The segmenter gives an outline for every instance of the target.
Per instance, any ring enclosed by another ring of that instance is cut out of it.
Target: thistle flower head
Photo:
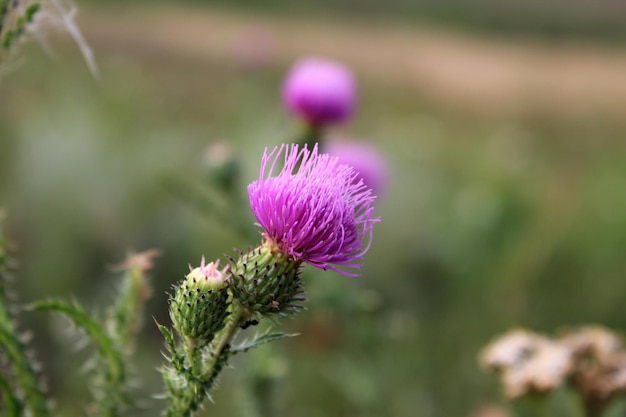
[[[282,91],[282,99],[288,111],[315,125],[320,125],[344,122],[350,117],[353,111],[356,93],[355,81],[351,72],[344,66],[337,62],[325,59],[315,58],[308,58],[297,61],[290,70],[283,84]]]
[[[387,182],[387,168],[386,163],[380,151],[375,147],[364,142],[351,139],[333,139],[324,143],[322,147],[322,151],[338,158],[339,162],[345,164],[352,166],[355,171],[359,174],[356,178],[357,181],[362,179],[366,186],[372,189],[378,195],[385,190]]]
[[[354,182],[357,174],[350,166],[340,164],[336,158],[326,154],[319,154],[316,145],[312,151],[293,145],[283,145],[270,151],[266,150],[262,159],[259,179],[247,186],[251,208],[259,224],[264,230],[263,234],[268,244],[297,261],[305,262],[317,268],[334,270],[344,275],[356,276],[339,268],[360,268],[358,262],[370,247],[373,225],[380,220],[373,217],[373,203],[375,199],[370,190],[362,181]],[[277,175],[272,174],[283,158],[283,167]]]

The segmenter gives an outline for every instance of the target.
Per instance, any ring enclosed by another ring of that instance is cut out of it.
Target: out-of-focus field
[[[262,148],[294,139],[300,128],[283,113],[278,95],[281,78],[290,63],[299,56],[314,54],[339,59],[352,67],[360,83],[359,111],[352,123],[331,133],[357,137],[379,146],[389,165],[390,182],[376,209],[382,218],[358,280],[310,270],[306,276],[309,310],[280,326],[302,335],[258,351],[227,370],[206,416],[251,415],[244,389],[247,369],[263,366],[280,379],[274,393],[276,416],[464,416],[485,403],[502,401],[495,378],[480,372],[476,354],[493,336],[515,325],[551,332],[562,326],[593,322],[625,330],[626,265],[626,48],[578,40],[503,39],[398,23],[391,18],[368,21],[346,18],[292,18],[189,6],[130,7],[83,6],[78,22],[96,54],[101,80],[92,78],[74,45],[57,37],[50,39],[52,58],[36,44],[26,46],[0,84],[0,204],[8,212],[8,230],[22,264],[16,287],[23,301],[51,296],[74,297],[93,308],[105,305],[116,284],[107,267],[123,259],[127,251],[159,247],[163,252],[153,271],[154,294],[149,304],[137,362],[138,377],[147,384],[137,395],[147,399],[162,388],[156,367],[164,344],[150,317],[168,323],[165,291],[204,255],[212,259],[256,243],[241,239],[207,214],[199,212],[167,190],[174,177],[202,186],[205,149],[213,140],[228,140],[241,159],[243,170],[242,198],[246,183],[255,178]],[[78,415],[85,390],[78,363],[88,355],[73,351],[66,323],[28,313],[23,324],[40,330],[34,341],[65,415]],[[158,402],[149,401],[138,415],[155,416]],[[71,378],[59,377],[69,369]]]
[[[272,64],[285,66],[305,53],[339,58],[356,70],[364,82],[371,82],[383,88],[407,90],[423,98],[445,103],[449,106],[504,115],[515,115],[525,111],[543,112],[570,117],[579,114],[586,116],[604,115],[624,117],[626,112],[626,52],[621,48],[575,41],[546,44],[473,36],[427,27],[417,27],[391,21],[329,21],[319,17],[306,19],[299,17],[290,19],[220,10],[177,9],[156,6],[148,11],[142,8],[120,10],[85,17],[84,21],[91,39],[98,43],[144,55],[166,54],[210,64],[215,61],[250,60],[269,60]]]

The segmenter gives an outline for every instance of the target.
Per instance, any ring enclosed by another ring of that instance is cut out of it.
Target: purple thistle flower
[[[337,62],[318,58],[308,58],[297,61],[290,70],[283,84],[282,91],[282,99],[289,112],[297,115],[313,125],[321,125],[344,122],[351,116],[354,106],[356,91],[354,77],[348,68]]]
[[[372,217],[375,197],[362,181],[354,182],[357,174],[350,166],[340,164],[336,158],[326,154],[318,154],[317,145],[311,152],[305,147],[299,149],[298,145],[282,145],[269,152],[266,148],[261,163],[259,179],[247,186],[251,208],[259,224],[264,230],[263,235],[268,243],[295,260],[307,263],[317,268],[333,270],[347,276],[357,276],[353,273],[344,271],[338,267],[359,268],[358,260],[368,251],[371,243],[373,225],[381,219]],[[274,170],[280,163],[281,155],[284,155],[284,164],[278,175],[272,176]]]
[[[345,164],[352,166],[355,171],[359,174],[356,180],[362,179],[366,186],[372,189],[379,197],[386,187],[388,170],[387,165],[379,149],[371,145],[364,142],[350,139],[333,139],[326,142],[322,145],[322,151],[338,158],[339,162]]]

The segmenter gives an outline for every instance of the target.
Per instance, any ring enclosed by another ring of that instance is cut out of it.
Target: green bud
[[[228,308],[230,304],[226,281],[226,267],[223,271],[218,270],[219,260],[206,265],[203,257],[200,267],[192,269],[183,281],[176,287],[174,296],[170,301],[169,313],[174,327],[179,333],[194,344],[203,345],[209,344],[213,339],[216,333],[224,327],[226,318],[229,314]]]
[[[241,253],[238,260],[231,259],[231,276],[228,282],[234,297],[248,312],[251,317],[255,313],[263,315],[270,315],[274,314],[283,315],[292,314],[303,307],[298,303],[304,301],[302,283],[300,277],[300,267],[302,263],[282,253],[270,243],[267,242],[247,253]]]

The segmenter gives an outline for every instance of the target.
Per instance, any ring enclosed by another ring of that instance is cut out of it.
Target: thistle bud
[[[302,307],[298,302],[304,301],[302,284],[299,273],[302,262],[297,260],[281,251],[270,242],[267,241],[248,253],[241,253],[238,260],[231,259],[232,264],[229,284],[233,294],[233,298],[239,302],[248,311],[251,316],[255,313],[263,315],[270,315],[274,314],[283,315],[292,314]]]
[[[190,268],[190,272],[180,284],[176,287],[174,296],[170,301],[170,315],[174,328],[183,336],[195,344],[206,345],[212,341],[216,333],[224,327],[226,318],[229,313],[228,308],[230,304],[226,280],[226,267],[222,271],[218,270],[219,260],[205,265],[204,257],[199,268]]]

